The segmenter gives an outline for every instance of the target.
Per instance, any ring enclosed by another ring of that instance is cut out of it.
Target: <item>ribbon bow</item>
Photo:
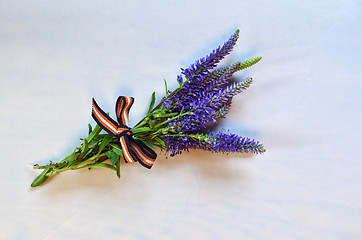
[[[151,168],[157,156],[157,154],[149,147],[139,140],[133,138],[133,134],[131,130],[128,126],[129,116],[129,111],[134,101],[133,97],[120,96],[117,100],[115,111],[116,109],[117,122],[111,118],[99,107],[94,98],[93,97],[92,112],[92,116],[99,126],[107,132],[112,135],[116,137],[119,141],[123,152],[123,156],[126,163],[131,162],[138,162],[142,165],[147,168]]]

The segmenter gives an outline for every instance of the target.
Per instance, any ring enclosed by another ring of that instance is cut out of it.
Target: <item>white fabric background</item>
[[[361,1],[239,1],[74,1],[1,1],[0,14],[0,132],[1,155],[0,176],[0,239],[362,239],[362,152],[360,147],[362,110],[361,100],[362,10]],[[234,51],[222,64],[259,56],[264,58],[257,65],[236,75],[238,80],[251,75],[255,81],[246,92],[235,97],[232,109],[220,126],[238,134],[255,138],[265,144],[267,152],[261,155],[217,154],[195,151],[168,159],[161,153],[152,169],[148,170],[137,164],[121,164],[121,179],[107,169],[66,172],[52,178],[42,187],[31,189],[30,184],[39,172],[27,165],[52,160],[59,160],[80,143],[79,139],[87,134],[87,123],[95,124],[91,117],[91,98],[95,97],[102,107],[113,114],[115,100],[120,95],[134,96],[136,101],[130,113],[132,126],[144,115],[153,90],[161,98],[164,92],[163,78],[167,80],[171,89],[177,86],[175,79],[180,67],[186,67],[224,42],[238,27],[241,34]]]

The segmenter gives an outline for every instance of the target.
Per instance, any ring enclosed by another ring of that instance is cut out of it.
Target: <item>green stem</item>
[[[68,167],[60,169],[50,172],[45,175],[50,176],[69,170],[76,170],[80,169],[78,167],[95,160],[97,160],[107,155],[105,154],[107,153],[101,153],[103,154],[98,154],[83,161],[70,167]]]
[[[181,110],[181,113],[178,115],[163,122],[162,122],[154,127],[156,129],[165,124],[176,119],[185,115],[191,115],[191,111],[184,113],[183,114]]]
[[[161,102],[148,113],[149,114],[153,112],[161,106],[162,106],[163,103],[179,91],[180,91],[182,87],[188,80],[187,80],[183,83],[171,93],[164,98]],[[142,124],[143,126],[143,121],[144,121],[147,115],[139,121],[134,127],[138,127],[137,126]]]

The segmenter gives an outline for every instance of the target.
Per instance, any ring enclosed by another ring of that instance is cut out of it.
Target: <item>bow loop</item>
[[[117,119],[117,123],[111,118],[99,107],[94,98],[93,97],[92,112],[92,116],[99,126],[103,129],[108,133],[116,137],[119,141],[122,149],[125,162],[134,162],[138,161],[142,165],[147,168],[151,168],[157,156],[153,149],[144,144],[142,141],[133,138],[133,134],[132,129],[128,127],[129,117],[129,112],[135,98],[131,97],[119,96],[117,100],[115,108]]]
[[[129,119],[129,113],[130,109],[134,102],[134,98],[132,97],[119,96],[116,102],[116,112],[117,120],[120,126],[125,127],[129,126],[128,125]]]

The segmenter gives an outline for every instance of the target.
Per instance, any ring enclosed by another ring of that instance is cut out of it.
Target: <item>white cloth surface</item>
[[[264,0],[252,1],[83,1],[68,1],[2,1],[0,11],[0,130],[1,156],[0,179],[0,239],[362,239],[362,149],[360,145],[362,112],[361,90],[362,22],[362,1],[268,1]],[[185,68],[223,43],[238,27],[241,35],[234,50],[221,65],[262,55],[262,60],[253,67],[235,75],[240,80],[248,76],[253,77],[254,82],[248,90],[234,98],[232,109],[220,126],[240,135],[255,138],[264,144],[267,150],[263,155],[216,154],[200,151],[193,151],[168,159],[160,152],[153,169],[148,170],[137,164],[121,164],[121,179],[108,169],[83,170],[62,173],[52,178],[43,186],[31,190],[30,184],[39,172],[30,166],[35,163],[59,160],[81,143],[79,139],[86,136],[88,123],[95,124],[91,116],[91,98],[95,97],[102,107],[113,114],[115,101],[119,95],[134,96],[135,101],[130,114],[131,125],[136,123],[145,113],[153,90],[159,100],[164,94],[164,78],[171,89],[177,86],[176,79],[181,67]]]

